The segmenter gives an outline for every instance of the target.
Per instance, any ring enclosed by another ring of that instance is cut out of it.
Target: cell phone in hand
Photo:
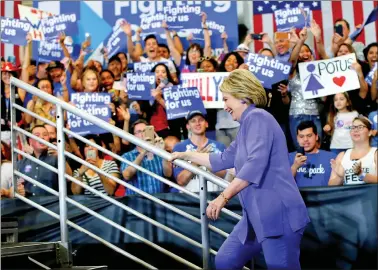
[[[339,24],[335,26],[335,33],[339,34],[342,38],[343,36],[343,26],[340,24]]]
[[[263,36],[263,34],[251,34],[251,38],[254,40],[262,40]]]
[[[155,135],[154,126],[150,125],[148,127],[147,125],[144,131],[144,136],[145,140],[150,141],[154,141]]]
[[[165,78],[161,79],[161,80],[160,84],[165,86],[169,83],[168,78]]]
[[[298,153],[303,154],[301,155],[305,155],[305,151],[304,147],[300,147],[298,151]]]
[[[95,150],[91,149],[87,151],[86,157],[89,159],[95,160],[97,159],[97,155]]]

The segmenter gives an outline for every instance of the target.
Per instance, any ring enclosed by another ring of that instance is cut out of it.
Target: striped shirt
[[[83,183],[100,192],[108,195],[104,188],[104,187],[99,175],[96,173],[92,176],[88,176],[86,171],[82,177]],[[103,163],[101,168],[100,169],[105,172],[109,174],[119,174],[119,170],[117,165],[115,161],[109,160],[103,160]],[[84,195],[96,195],[86,189],[84,189]],[[74,171],[73,176],[75,178],[79,177],[79,169],[78,169]]]
[[[126,182],[141,190],[150,194],[156,193],[160,193],[164,192],[163,187],[164,187],[163,183],[148,175],[138,170],[134,176],[131,180]],[[149,160],[147,154],[142,161],[140,166],[158,175],[164,177],[163,172],[163,160],[160,156],[153,155],[153,159]],[[139,154],[139,152],[135,147],[135,149],[124,154],[122,157],[123,158],[131,162],[135,160]],[[129,165],[125,163],[121,163],[121,174]],[[127,188],[126,189],[126,195],[132,195],[137,193]]]

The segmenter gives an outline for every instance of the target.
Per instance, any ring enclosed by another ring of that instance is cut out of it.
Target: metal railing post
[[[14,173],[17,169],[17,155],[14,151],[17,147],[17,133],[13,128],[14,125],[17,124],[16,115],[16,108],[12,107],[15,102],[16,93],[17,89],[16,85],[11,83],[10,86],[11,89],[10,94],[10,102],[9,106],[11,115],[11,150],[12,148],[11,155],[11,159],[13,168],[12,175],[12,182],[13,186],[12,188],[13,196],[16,196],[14,195],[17,191],[17,180]],[[7,125],[7,123],[4,124]]]
[[[65,258],[60,264],[68,266],[71,264],[71,252],[69,243],[68,238],[67,213],[67,204],[66,200],[67,194],[67,185],[65,177],[66,169],[66,162],[64,153],[65,149],[65,139],[63,130],[64,126],[64,118],[63,109],[60,105],[56,105],[56,118],[57,130],[58,168],[59,197],[59,206],[60,212],[59,216],[60,220],[60,225],[61,243],[60,245],[62,250],[60,250],[61,258]]]
[[[209,238],[208,219],[206,214],[207,202],[207,182],[203,176],[199,176],[200,184],[200,202],[201,224],[201,231],[202,243],[203,265],[203,269],[209,269],[209,262],[210,254],[209,249],[210,251]]]

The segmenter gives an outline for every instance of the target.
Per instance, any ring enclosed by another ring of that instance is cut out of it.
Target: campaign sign
[[[145,73],[139,72],[141,73],[127,73],[127,86],[128,98],[132,100],[150,100],[151,98],[151,86],[155,85],[155,73],[149,72],[143,72]]]
[[[42,31],[46,39],[53,38],[58,38],[61,32],[65,33],[66,36],[72,36],[78,34],[78,30],[77,19],[76,14],[61,14],[56,16],[44,18],[41,21]]]
[[[374,73],[377,69],[378,63],[376,62],[374,66],[365,78],[365,80],[370,86],[372,85],[372,81],[374,76]]]
[[[303,97],[307,99],[331,95],[338,93],[361,88],[356,71],[351,68],[352,63],[356,62],[356,57],[354,53],[330,59],[303,63],[299,63],[299,70],[302,89]]]
[[[371,12],[368,17],[365,21],[363,25],[359,28],[358,28],[349,36],[352,41],[356,40],[363,30],[364,30],[365,26],[373,22],[378,20],[378,7],[375,7]]]
[[[197,42],[204,45],[200,13],[205,11],[207,15],[207,23],[211,36],[212,47],[215,55],[220,55],[223,51],[222,39],[220,37],[222,32],[226,31],[228,36],[228,44],[230,48],[236,48],[238,44],[238,26],[236,3],[235,1],[103,1],[102,8],[103,19],[107,21],[109,25],[115,25],[117,20],[126,18],[132,27],[133,33],[133,40],[135,43],[135,32],[139,26],[143,29],[142,38],[149,34],[156,34],[159,42],[166,43],[166,39],[164,30],[161,26],[161,21],[165,19],[170,30],[175,30],[183,43],[184,48],[189,47],[189,43],[186,39],[191,32],[194,38],[193,42]],[[63,4],[68,5],[69,1]]]
[[[287,80],[289,76],[292,65],[290,63],[277,60],[277,59],[262,55],[258,54],[250,53],[245,57],[245,63],[249,66],[249,70],[259,79],[262,84],[264,88],[271,89],[273,84],[277,83],[283,80]]]
[[[1,17],[1,42],[4,43],[12,44],[17,45],[26,45],[26,38],[27,34],[30,30],[31,26],[28,22],[13,18]]]
[[[301,7],[294,7],[296,8],[281,9],[274,11],[276,25],[278,31],[290,31],[291,28],[302,28],[306,27],[310,25],[311,18],[310,15],[311,13],[309,8],[307,7],[299,8]]]
[[[29,32],[31,33],[33,40],[44,40],[44,35],[42,31],[41,19],[46,18],[52,16],[56,15],[55,14],[35,8],[22,5],[18,5],[18,9],[20,17],[20,19],[25,20],[30,23],[32,27],[31,27]]]
[[[123,22],[123,21],[118,22],[113,28],[113,30],[109,35],[104,41],[104,45],[106,49],[108,54],[108,58],[110,58],[116,54],[117,53],[123,51],[127,48],[127,38],[121,26]]]
[[[33,58],[38,60],[40,62],[61,61],[64,57],[64,52],[57,39],[53,39],[47,40],[37,41],[33,41]],[[81,49],[79,44],[74,44],[71,37],[66,37],[64,42],[70,55],[75,59],[78,58]]]
[[[165,103],[167,115],[167,119],[170,120],[179,118],[186,117],[190,111],[198,110],[205,114],[207,113],[205,108],[199,92],[196,87],[190,87],[174,86],[169,88],[165,88],[163,92],[164,96]]]
[[[220,86],[223,81],[229,74],[228,72],[211,72],[207,73],[181,73],[181,85],[184,87],[197,87],[199,90],[201,98],[203,101],[206,108],[213,108],[211,109],[219,108],[223,108],[224,104],[222,95],[219,89]]]
[[[71,102],[78,108],[85,111],[90,114],[108,122],[111,117],[111,111],[109,105],[111,101],[111,95],[107,93],[75,93],[71,95]],[[108,133],[108,131],[103,129],[80,117],[69,112],[67,112],[67,117],[69,126],[71,131],[76,133],[80,135],[93,134],[99,134]]]
[[[168,62],[166,61],[160,61],[158,62],[137,62],[133,64],[133,68],[134,72],[150,72],[153,68],[154,67],[158,64],[162,63],[168,66]]]

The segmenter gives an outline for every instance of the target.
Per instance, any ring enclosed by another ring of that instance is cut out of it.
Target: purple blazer
[[[259,243],[268,237],[274,237],[283,235],[283,214],[290,223],[291,229],[295,232],[305,227],[310,221],[306,207],[291,172],[285,136],[281,128],[272,115],[252,105],[243,112],[240,123],[240,129],[235,141],[221,154],[210,154],[210,161],[213,172],[235,167],[237,178],[249,182],[249,186],[244,189],[238,194],[243,210],[243,217],[234,229],[243,245],[247,239],[252,241],[256,236]]]

